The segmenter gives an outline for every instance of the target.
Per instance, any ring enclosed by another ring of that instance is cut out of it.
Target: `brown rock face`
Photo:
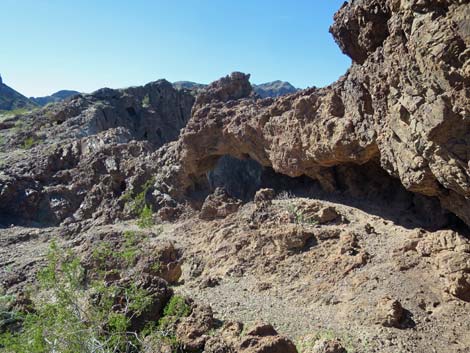
[[[279,173],[293,177],[304,175],[316,180],[327,190],[336,190],[340,188],[339,180],[349,177],[353,166],[367,166],[371,180],[377,174],[371,166],[375,165],[397,179],[409,191],[438,199],[442,205],[470,225],[470,155],[469,142],[470,122],[470,6],[469,1],[360,0],[346,3],[337,14],[331,31],[344,52],[351,56],[353,63],[347,74],[330,86],[320,89],[313,88],[275,99],[256,99],[249,96],[247,77],[237,73],[212,84],[208,93],[196,101],[191,118],[176,144],[166,147],[160,163],[162,170],[157,178],[169,194],[177,196],[200,184],[206,173],[212,169],[221,156],[230,155],[239,159],[251,159]]]
[[[433,260],[434,264],[438,271],[440,277],[444,279],[444,287],[448,293],[456,297],[465,301],[470,302],[470,242],[456,232],[448,231],[442,231],[433,234],[431,237],[424,238],[417,243],[416,250],[421,256],[429,257]]]
[[[237,211],[241,205],[241,201],[237,199],[231,197],[226,193],[224,189],[217,188],[214,193],[208,196],[204,202],[201,210],[200,219],[211,220],[219,218],[224,218],[230,214]]]

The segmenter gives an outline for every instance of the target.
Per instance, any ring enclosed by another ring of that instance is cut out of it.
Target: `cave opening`
[[[126,110],[130,116],[134,117],[137,116],[137,113],[135,109],[133,108],[135,107],[127,107]]]
[[[256,191],[262,188],[273,188],[277,194],[282,192],[293,197],[313,198],[342,204],[360,209],[368,213],[390,220],[407,228],[421,227],[431,230],[450,228],[468,233],[468,228],[463,221],[450,212],[442,208],[438,198],[429,197],[406,190],[399,180],[391,176],[381,168],[379,160],[374,160],[362,165],[350,164],[330,167],[328,171],[333,176],[335,188],[333,192],[324,190],[318,181],[307,176],[291,177],[284,174],[278,173],[269,167],[264,167],[254,160],[249,158],[241,160],[228,155],[220,157],[215,163],[215,167],[206,174],[206,180],[197,186],[199,196],[206,188],[206,194],[218,187],[224,188],[228,194],[247,202],[252,200]]]

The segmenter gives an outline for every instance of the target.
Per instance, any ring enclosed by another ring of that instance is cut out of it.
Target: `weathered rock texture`
[[[249,158],[277,172],[293,177],[305,175],[320,182],[325,190],[338,190],[338,179],[349,177],[350,173],[344,170],[353,166],[376,165],[401,182],[408,191],[439,199],[442,205],[470,225],[470,147],[470,1],[390,1],[360,0],[344,4],[336,15],[331,31],[342,50],[354,60],[348,73],[330,86],[320,89],[309,89],[275,99],[257,99],[249,96],[251,92],[247,76],[237,73],[213,84],[196,100],[191,119],[176,143],[159,152],[161,169],[156,186],[175,196],[180,196],[189,190],[197,189],[221,156],[228,155],[241,159]]]
[[[59,103],[27,116],[4,121],[0,131],[4,143],[1,149],[3,162],[0,166],[0,223],[12,223],[33,221],[42,224],[58,224],[99,218],[106,222],[114,220],[123,208],[119,197],[132,185],[142,185],[150,176],[147,170],[146,156],[162,145],[177,138],[180,130],[188,121],[194,99],[189,93],[175,90],[169,82],[162,80],[140,87],[135,87],[122,90],[102,89],[89,95],[78,95],[68,102]]]

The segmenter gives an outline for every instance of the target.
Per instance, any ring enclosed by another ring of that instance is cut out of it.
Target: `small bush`
[[[181,352],[181,344],[176,336],[175,327],[177,322],[191,313],[191,309],[184,298],[175,294],[165,306],[162,317],[158,322],[157,327],[153,329],[152,336],[158,340],[170,346],[174,352]]]
[[[294,204],[292,203],[288,203],[286,207],[288,212],[290,216],[294,218],[294,222],[297,224],[304,225],[316,225],[318,222],[314,219],[303,214],[301,210]]]
[[[146,204],[140,213],[139,218],[137,222],[137,225],[141,228],[151,228],[154,224],[153,216],[153,212],[151,208],[147,205]]]
[[[131,191],[124,194],[121,198],[125,203],[129,205],[131,212],[139,218],[137,224],[141,228],[150,228],[154,225],[153,216],[153,211],[150,205],[147,204],[146,200],[146,196],[149,191],[153,186],[155,182],[155,178],[151,178],[142,185],[142,190],[136,194]]]
[[[26,149],[31,149],[32,147],[38,143],[38,141],[33,137],[29,137],[25,139],[23,143],[22,148],[28,150]]]
[[[132,332],[131,327],[131,320],[140,315],[152,304],[152,298],[144,289],[138,288],[134,283],[124,287],[114,283],[107,282],[102,278],[88,282],[85,277],[85,272],[78,259],[70,252],[65,252],[53,243],[48,256],[47,266],[38,273],[38,280],[37,297],[35,301],[35,311],[31,313],[25,313],[22,317],[22,329],[18,332],[6,332],[0,335],[0,346],[5,352],[26,353],[41,353],[50,352],[73,353],[90,353],[94,352],[111,353],[124,353],[138,352],[142,337],[140,332]],[[100,256],[107,253],[101,251]]]

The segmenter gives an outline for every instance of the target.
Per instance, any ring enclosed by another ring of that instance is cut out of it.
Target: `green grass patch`
[[[39,144],[39,140],[31,136],[29,137],[28,137],[23,141],[22,148],[26,150],[30,149],[36,145]]]

